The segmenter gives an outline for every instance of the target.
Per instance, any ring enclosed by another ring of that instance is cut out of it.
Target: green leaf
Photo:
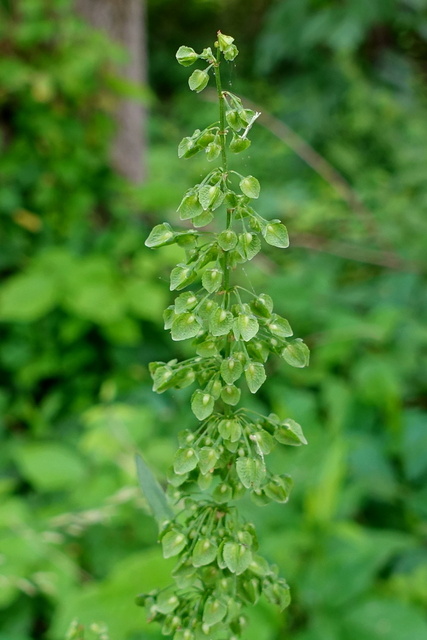
[[[307,444],[307,441],[304,435],[301,427],[298,423],[293,420],[289,418],[279,425],[275,426],[274,436],[277,441],[282,444],[294,446],[299,446],[302,444]]]
[[[234,385],[226,385],[221,392],[221,398],[226,404],[234,406],[238,403],[240,399],[241,393],[240,389]]]
[[[198,567],[204,566],[209,564],[215,560],[217,554],[218,548],[216,544],[211,540],[207,538],[202,538],[197,541],[192,554],[191,561],[193,566]]]
[[[14,454],[21,476],[39,492],[50,492],[67,491],[72,487],[76,488],[85,486],[86,478],[88,470],[77,450],[60,442],[46,441],[37,441],[23,440],[18,447],[18,443]]]
[[[220,372],[223,379],[227,384],[232,384],[241,377],[243,371],[243,367],[241,361],[231,356],[222,360],[220,368]]]
[[[228,334],[233,326],[233,322],[234,318],[231,312],[221,308],[218,308],[212,315],[210,319],[209,325],[210,333],[214,336],[219,336]]]
[[[167,501],[165,493],[150,469],[139,454],[135,456],[138,478],[140,487],[155,518],[158,523],[162,523],[166,520],[171,520],[174,514]]]
[[[249,566],[252,560],[252,553],[245,545],[235,542],[228,542],[224,544],[223,555],[224,561],[228,569],[233,573],[239,575],[245,571]]]
[[[198,465],[200,470],[202,474],[206,474],[214,468],[219,456],[217,451],[211,447],[202,447],[198,453],[199,460]]]
[[[265,370],[263,364],[256,362],[251,361],[245,368],[245,376],[248,387],[251,392],[255,394],[265,381],[266,379],[266,375]]]
[[[262,234],[266,242],[271,245],[281,248],[287,248],[289,245],[289,239],[287,230],[285,226],[278,221],[272,221],[265,225],[262,229]]]
[[[196,337],[201,328],[201,324],[197,316],[190,312],[175,315],[171,327],[171,336],[174,341],[178,341]]]
[[[0,320],[11,322],[32,322],[44,316],[52,310],[56,305],[60,297],[61,292],[56,281],[54,272],[48,273],[40,273],[28,271],[14,275],[3,282],[0,294]]]
[[[239,185],[241,190],[243,194],[252,199],[258,199],[260,192],[260,185],[258,180],[254,176],[248,175],[250,176],[245,177],[240,181]]]
[[[207,85],[209,81],[209,74],[205,71],[196,69],[189,78],[188,82],[189,86],[192,91],[196,91],[198,93],[202,91]]]
[[[220,287],[222,283],[223,275],[223,271],[217,267],[205,270],[202,277],[202,284],[205,289],[210,293],[217,291]]]
[[[180,216],[181,220],[185,220],[193,218],[198,215],[202,213],[203,209],[199,201],[198,197],[196,193],[191,193],[184,196],[177,210]]]
[[[275,336],[281,338],[286,338],[292,336],[293,332],[287,320],[283,318],[276,314],[272,314],[268,323],[267,327],[270,333]]]
[[[237,238],[237,234],[230,229],[228,229],[223,231],[217,236],[217,240],[219,245],[224,251],[228,251],[233,249],[236,247],[238,239]]]
[[[233,330],[235,334],[236,339],[242,338],[246,342],[250,341],[254,337],[257,335],[259,329],[259,325],[258,321],[255,316],[247,314],[239,314],[237,318],[234,321],[233,326]]]
[[[187,539],[184,534],[177,530],[171,530],[166,533],[162,538],[161,543],[162,541],[163,554],[165,559],[178,555],[185,547],[187,544]]]
[[[296,339],[295,341],[284,348],[281,354],[287,363],[294,367],[301,368],[308,366],[309,360],[310,352],[306,344],[299,339]]]
[[[195,449],[189,447],[187,448],[179,448],[175,454],[174,465],[174,470],[176,474],[181,475],[187,473],[192,470],[197,466],[198,462],[198,457]]]
[[[203,622],[211,626],[216,624],[222,620],[225,616],[227,612],[227,606],[223,602],[218,599],[211,596],[206,601],[203,612]]]
[[[180,46],[176,54],[176,58],[179,64],[185,67],[190,66],[198,59],[198,55],[193,48],[185,46]]]
[[[266,474],[265,466],[261,460],[257,458],[247,457],[239,457],[236,463],[236,468],[238,476],[245,488],[250,489],[250,488],[255,489],[260,488],[265,478]]]
[[[212,395],[203,391],[199,389],[193,393],[191,403],[191,407],[194,414],[199,420],[203,420],[208,417],[213,412],[214,406],[214,399]]]
[[[150,248],[155,248],[167,245],[173,243],[175,239],[175,234],[173,230],[169,224],[165,222],[154,227],[145,241],[145,245]]]

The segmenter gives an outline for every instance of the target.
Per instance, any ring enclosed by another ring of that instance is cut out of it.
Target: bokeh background
[[[281,616],[263,602],[252,610],[246,640],[423,640],[427,637],[427,291],[427,0],[146,0],[30,0],[0,0],[0,426],[0,640],[62,640],[71,620],[108,623],[112,640],[158,640],[159,631],[132,602],[137,593],[167,583],[171,564],[162,560],[154,525],[135,480],[134,453],[138,450],[163,480],[175,450],[177,431],[192,424],[186,392],[153,395],[147,362],[182,356],[192,348],[172,342],[162,327],[161,312],[169,303],[168,272],[181,255],[177,248],[148,251],[143,243],[152,225],[165,220],[176,223],[175,211],[185,189],[197,181],[203,170],[197,158],[178,162],[176,148],[179,139],[216,118],[210,96],[190,94],[186,83],[188,71],[177,65],[173,54],[181,43],[200,49],[213,43],[217,29],[234,36],[241,53],[226,74],[226,85],[258,105],[263,114],[242,165],[262,183],[260,213],[284,220],[292,243],[286,252],[268,248],[244,274],[254,287],[275,297],[277,309],[312,348],[311,366],[303,371],[272,362],[269,381],[251,403],[301,422],[310,446],[274,454],[277,471],[292,473],[296,488],[287,506],[242,507],[259,528],[262,550],[292,585],[293,605]]]

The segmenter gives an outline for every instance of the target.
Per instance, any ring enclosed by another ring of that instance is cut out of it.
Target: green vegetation
[[[34,0],[0,1],[0,211],[1,215],[0,362],[1,389],[0,640],[62,640],[73,618],[86,625],[106,622],[111,640],[158,640],[160,632],[133,603],[134,594],[168,586],[174,561],[163,559],[154,524],[137,486],[134,456],[138,450],[163,484],[176,449],[177,433],[194,424],[189,408],[191,389],[154,395],[147,363],[193,357],[185,341],[171,343],[159,324],[162,311],[171,301],[167,293],[168,274],[185,253],[173,244],[153,253],[143,246],[151,227],[164,220],[176,227],[176,207],[183,193],[208,173],[196,161],[183,163],[176,158],[175,141],[217,119],[215,104],[182,90],[188,73],[170,61],[177,46],[190,40],[199,51],[217,28],[233,33],[241,45],[238,73],[232,63],[223,78],[225,90],[252,98],[262,113],[252,133],[252,146],[240,154],[242,175],[257,175],[263,187],[256,209],[264,219],[279,218],[292,229],[290,247],[283,253],[265,245],[263,254],[244,266],[246,285],[273,297],[278,314],[287,318],[313,351],[310,367],[301,371],[271,358],[266,368],[269,380],[251,400],[254,411],[289,416],[303,425],[310,447],[276,447],[269,457],[273,469],[292,475],[295,487],[288,505],[255,506],[243,499],[243,515],[256,526],[263,554],[291,584],[293,601],[283,614],[264,601],[250,608],[246,640],[423,640],[427,635],[427,553],[425,548],[427,490],[425,358],[427,349],[425,149],[427,145],[425,66],[427,55],[425,1],[409,0],[392,3],[292,0],[256,3],[250,12],[246,3],[149,1],[151,84],[155,103],[151,120],[150,181],[131,191],[110,169],[106,152],[113,132],[110,113],[118,97],[109,45],[72,16],[68,2]],[[329,173],[315,160],[315,171],[302,159],[308,149],[271,119],[269,113],[293,129],[340,173]],[[165,11],[173,11],[177,21],[160,20]]]

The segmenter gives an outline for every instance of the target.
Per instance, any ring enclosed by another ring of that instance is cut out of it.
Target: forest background
[[[138,450],[162,480],[176,450],[176,432],[190,424],[187,391],[155,396],[146,364],[184,354],[187,347],[172,343],[162,327],[161,312],[169,304],[168,273],[180,256],[180,249],[147,250],[143,243],[152,225],[167,219],[174,223],[182,194],[202,173],[197,160],[177,160],[176,147],[181,138],[212,119],[213,104],[188,92],[186,70],[175,64],[174,53],[182,43],[199,50],[212,44],[217,28],[234,36],[241,52],[227,80],[237,94],[250,98],[263,114],[243,163],[263,183],[260,214],[282,219],[289,228],[291,248],[259,258],[247,271],[247,281],[270,294],[313,351],[310,367],[301,371],[283,365],[269,368],[270,379],[253,405],[298,419],[309,441],[309,447],[275,454],[275,465],[294,477],[295,488],[288,506],[244,507],[259,529],[263,550],[292,584],[293,604],[282,617],[264,602],[254,608],[245,640],[424,640],[427,636],[427,352],[427,109],[427,2],[423,0],[185,0],[149,0],[141,17],[141,33],[147,35],[148,80],[140,87],[119,75],[126,57],[121,49],[77,15],[69,0],[0,0],[0,465],[0,640],[62,640],[71,620],[107,623],[113,640],[156,640],[161,637],[132,601],[137,593],[167,583],[170,569],[156,542],[156,528],[137,485],[133,454]],[[145,141],[141,133],[141,166],[124,178],[110,159],[117,131],[116,106],[124,98],[148,113]]]

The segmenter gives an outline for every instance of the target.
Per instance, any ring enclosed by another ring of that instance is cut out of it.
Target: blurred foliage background
[[[169,302],[168,271],[181,255],[175,247],[152,252],[142,245],[151,225],[166,219],[173,222],[181,194],[201,175],[199,160],[177,161],[176,145],[183,136],[215,119],[212,103],[187,91],[186,72],[175,63],[174,54],[181,43],[199,49],[213,42],[216,28],[235,37],[241,53],[226,79],[235,92],[257,103],[264,115],[243,165],[263,183],[260,214],[283,219],[291,235],[291,248],[264,254],[243,276],[256,288],[274,296],[278,309],[312,348],[311,367],[301,371],[273,364],[268,382],[251,405],[299,420],[310,442],[304,450],[275,452],[276,470],[293,474],[296,490],[287,506],[243,507],[259,528],[263,551],[292,585],[293,605],[281,618],[264,603],[253,609],[245,640],[424,640],[427,636],[427,391],[425,368],[427,352],[427,154],[427,0],[186,0],[149,0],[146,16],[150,86],[149,177],[142,185],[130,185],[110,167],[109,150],[114,130],[114,107],[124,89],[116,70],[124,53],[75,16],[69,0],[0,0],[0,380],[0,500],[0,640],[61,640],[71,620],[107,622],[113,640],[158,640],[159,630],[146,624],[143,612],[133,605],[134,594],[168,582],[169,564],[161,559],[154,526],[136,484],[134,453],[138,450],[163,479],[172,457],[179,429],[192,425],[187,392],[154,396],[147,370],[148,361],[176,357],[190,348],[171,342],[162,329],[161,312]]]

